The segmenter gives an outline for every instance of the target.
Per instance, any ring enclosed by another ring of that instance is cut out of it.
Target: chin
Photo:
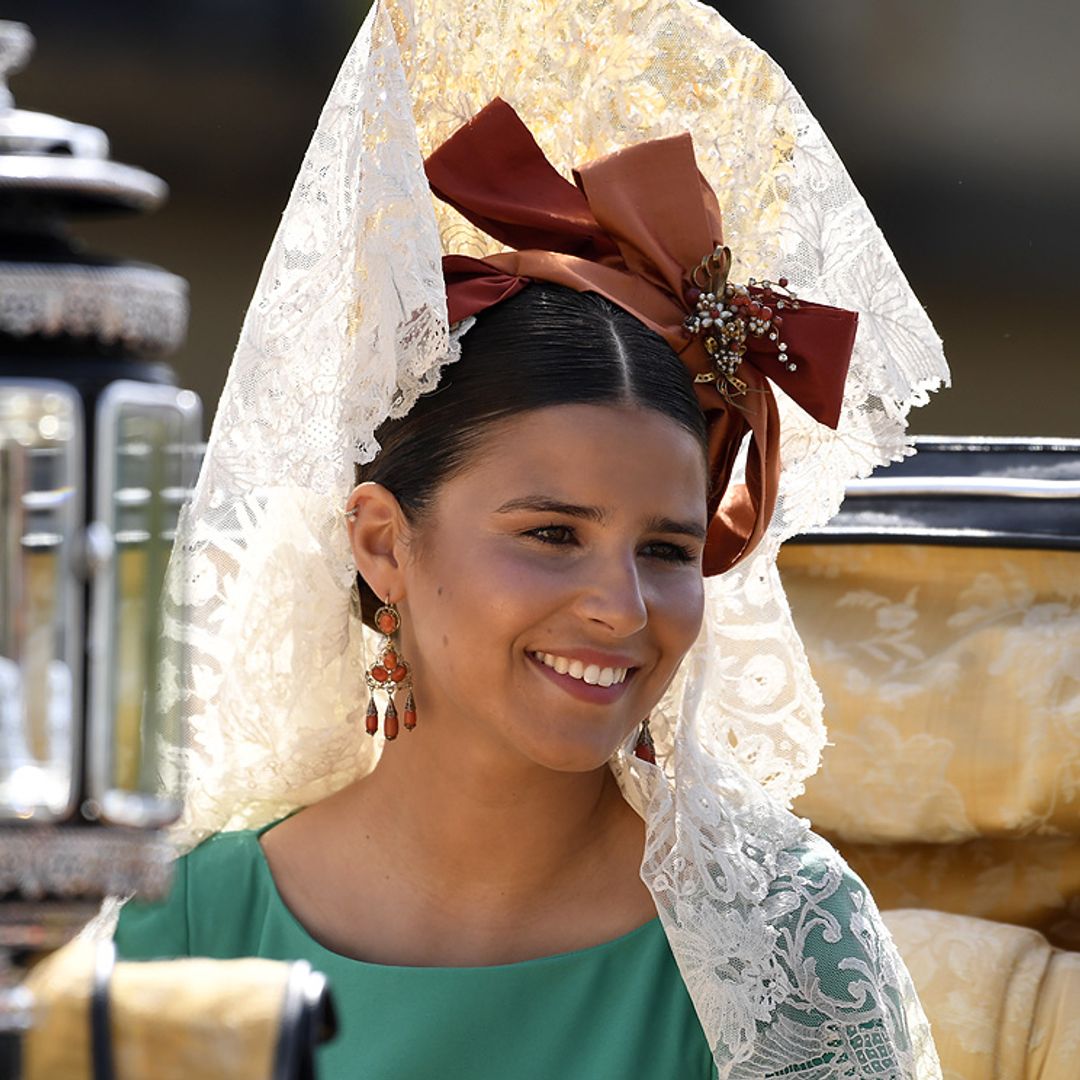
[[[583,773],[596,771],[607,764],[617,751],[623,740],[605,741],[602,746],[592,740],[584,744],[581,740],[551,738],[542,746],[530,746],[526,752],[528,757],[538,765],[556,772],[573,773]]]

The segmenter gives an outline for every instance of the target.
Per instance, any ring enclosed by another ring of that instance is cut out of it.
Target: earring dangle
[[[634,754],[640,759],[654,765],[656,764],[655,746],[650,731],[648,717],[642,723],[634,750]]]
[[[412,691],[411,667],[402,657],[393,640],[401,627],[401,618],[396,606],[389,600],[375,612],[374,623],[382,637],[378,650],[378,658],[365,673],[365,679],[370,691],[365,723],[367,733],[372,736],[378,731],[379,715],[374,692],[382,690],[387,694],[387,702],[383,717],[383,734],[390,742],[398,736],[399,720],[394,698],[395,693],[401,689],[407,692],[403,718],[404,728],[411,731],[416,725],[416,708]]]

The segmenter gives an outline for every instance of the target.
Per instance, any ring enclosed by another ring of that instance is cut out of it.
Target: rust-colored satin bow
[[[692,272],[723,242],[720,209],[715,195],[698,169],[689,134],[630,146],[575,170],[573,185],[552,167],[519,117],[507,103],[497,98],[427,158],[427,173],[433,192],[493,238],[515,249],[482,259],[450,254],[443,259],[450,322],[474,315],[520,291],[532,279],[604,295],[664,337],[696,378],[716,371],[701,334],[689,335],[684,324],[694,308]],[[716,382],[698,382],[695,389],[708,424],[711,475],[704,573],[713,575],[728,569],[750,552],[762,536],[774,510],[780,474],[778,409],[768,382],[770,378],[819,422],[836,428],[857,322],[856,313],[799,300],[798,307],[783,311],[784,359],[768,336],[748,338],[737,378],[746,390],[733,397]],[[751,434],[744,484],[728,485],[738,449],[747,431]]]

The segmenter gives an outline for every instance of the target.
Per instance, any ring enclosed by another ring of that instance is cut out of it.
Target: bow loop
[[[613,239],[620,252],[625,269],[669,293],[675,306],[683,307],[689,267],[723,241],[721,215],[717,200],[697,168],[691,137],[686,133],[625,148],[576,170],[575,176],[600,227]]]
[[[496,98],[428,158],[424,165],[432,192],[493,238],[518,250],[533,249],[574,255],[594,261],[617,253],[613,243],[599,226],[583,193],[553,168],[516,112],[504,100]]]

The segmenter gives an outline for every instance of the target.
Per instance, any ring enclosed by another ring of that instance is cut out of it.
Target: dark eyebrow
[[[654,517],[647,522],[646,531],[651,532],[686,535],[702,542],[706,539],[706,530],[705,526],[697,522],[680,521],[665,517]]]
[[[512,499],[497,509],[496,513],[509,513],[527,511],[557,514],[601,524],[607,519],[606,511],[599,507],[565,503],[546,496],[535,495]],[[699,541],[704,541],[706,537],[706,529],[701,523],[676,520],[668,517],[658,516],[650,519],[646,525],[646,532],[686,535]]]
[[[602,524],[606,519],[606,512],[598,507],[564,503],[550,497],[535,495],[510,500],[497,509],[496,513],[509,513],[521,511],[532,511],[558,514]]]

